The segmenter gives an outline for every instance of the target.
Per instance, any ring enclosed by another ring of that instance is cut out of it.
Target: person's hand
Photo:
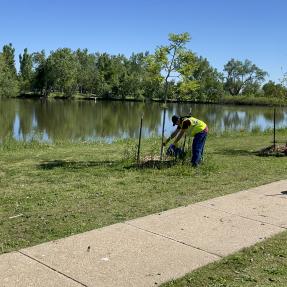
[[[169,140],[169,138],[165,140],[164,140],[162,144],[162,146],[166,146]]]

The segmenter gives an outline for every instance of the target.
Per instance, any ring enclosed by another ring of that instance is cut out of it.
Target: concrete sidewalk
[[[42,287],[117,286],[156,286],[163,282],[182,276],[186,273],[265,239],[287,229],[287,179],[277,182],[180,208],[109,226],[66,238],[10,253],[0,256],[0,286],[7,287]]]

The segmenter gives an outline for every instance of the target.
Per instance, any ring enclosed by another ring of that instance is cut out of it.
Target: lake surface
[[[90,141],[100,139],[111,141],[116,138],[137,138],[139,134],[140,119],[143,114],[143,137],[149,137],[161,134],[163,111],[161,103],[120,102],[121,101],[104,101],[46,100],[40,100],[0,99],[0,142],[6,137],[11,136],[18,140],[29,141],[32,139],[51,142],[55,140],[67,139],[77,141],[81,140]],[[194,117],[204,120],[208,125],[211,132],[220,132],[232,130],[249,130],[256,129],[265,130],[269,128],[273,128],[273,108],[267,107],[241,106],[232,106],[197,104],[180,104],[168,104],[166,116],[166,123],[165,134],[169,134],[174,128],[170,120],[172,114],[185,115],[191,111]],[[287,108],[276,108],[276,127],[280,128],[287,127]]]

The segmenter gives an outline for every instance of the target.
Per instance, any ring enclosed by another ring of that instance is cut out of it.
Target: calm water
[[[103,139],[111,142],[114,138],[121,138],[138,137],[139,132],[140,118],[144,114],[143,128],[143,136],[147,137],[161,134],[162,117],[163,111],[160,103],[148,103],[107,101],[71,101],[53,100],[49,101],[33,100],[0,99],[0,142],[6,137],[12,135],[15,139],[20,140],[28,141],[34,138],[41,140],[53,142],[55,139],[88,140]],[[215,131],[220,132],[228,130],[248,130],[257,129],[264,130],[273,127],[273,109],[268,107],[234,106],[208,105],[198,104],[169,104],[167,111],[166,126],[165,133],[169,134],[173,129],[170,119],[173,114],[186,115],[191,110],[194,116],[206,121],[211,131]],[[276,108],[276,127],[287,127],[287,108]]]

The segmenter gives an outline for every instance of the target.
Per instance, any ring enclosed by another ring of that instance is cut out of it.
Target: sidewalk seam
[[[217,257],[220,259],[225,257],[219,254],[208,251],[200,248],[196,246],[194,246],[190,244],[188,244],[182,241],[177,240],[173,238],[166,236],[166,235],[154,232],[140,227],[127,222],[124,222],[124,224],[126,224],[132,227],[143,231],[160,237],[170,240],[183,245],[199,250],[205,253],[207,253]]]
[[[80,284],[82,286],[87,287],[89,286],[77,280],[62,272],[57,270],[54,268],[48,265],[33,257],[21,251],[17,251],[17,252],[26,257],[27,257],[32,260],[35,261],[40,264],[57,273],[75,282],[76,283]]]

